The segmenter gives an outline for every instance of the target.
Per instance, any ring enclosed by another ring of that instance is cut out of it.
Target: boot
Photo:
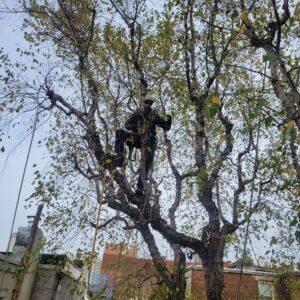
[[[137,185],[135,193],[138,195],[143,195],[144,190],[144,186],[143,181],[140,175],[138,178],[138,180]]]

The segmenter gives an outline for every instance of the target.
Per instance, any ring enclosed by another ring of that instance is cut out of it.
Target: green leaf
[[[295,226],[298,222],[298,220],[296,218],[290,222],[290,227]]]
[[[270,246],[277,244],[277,238],[274,236],[273,236],[270,243]]]
[[[263,55],[263,62],[275,62],[277,59],[274,54],[270,53],[265,53],[267,54]]]
[[[275,119],[271,116],[268,116],[264,121],[266,127],[270,127],[274,120]]]
[[[237,18],[239,16],[239,12],[236,10],[234,10],[231,16],[232,19]]]

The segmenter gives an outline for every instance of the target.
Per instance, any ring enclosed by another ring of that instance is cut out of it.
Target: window
[[[272,282],[260,281],[258,282],[259,288],[259,300],[273,300],[273,286]]]
[[[4,288],[0,289],[0,300],[2,300],[6,298],[8,293],[8,289],[7,288]]]

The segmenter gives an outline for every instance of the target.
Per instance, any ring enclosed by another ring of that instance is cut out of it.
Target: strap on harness
[[[134,158],[132,158],[132,154],[134,149],[134,147],[129,147],[129,160],[132,161],[136,161],[137,152],[137,148],[135,148]]]

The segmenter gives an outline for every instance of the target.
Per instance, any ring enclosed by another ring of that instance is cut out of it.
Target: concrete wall
[[[18,262],[17,262],[12,259],[8,257],[6,262],[6,258],[4,254],[0,254],[0,285],[3,277],[3,281],[2,288],[0,291],[0,297],[2,297],[6,300],[10,300],[12,296],[13,289],[15,288],[16,282],[15,275],[14,275],[19,265]]]
[[[32,300],[78,300],[83,299],[85,290],[83,286],[74,279],[70,277],[72,271],[72,275],[78,275],[78,271],[71,268],[65,268],[62,270],[56,266],[40,265],[36,270],[32,270],[32,273],[26,274],[20,293],[19,299]],[[0,253],[0,284],[4,273],[3,282],[3,287],[0,291],[0,300],[11,300],[12,294],[16,286],[16,281],[15,274],[20,264],[8,257],[6,264],[5,261],[5,256]],[[81,280],[78,276],[77,279]],[[3,271],[5,268],[6,272]]]
[[[31,300],[39,300],[37,299],[45,300],[47,299],[52,300],[52,295],[55,288],[56,280],[55,273],[53,270],[49,269],[44,269],[40,268],[38,273],[36,274],[35,281],[33,287],[31,296]]]
[[[49,267],[48,265],[42,266],[36,276],[30,300],[78,300],[83,299],[84,293],[83,287],[65,273],[55,269],[55,267]]]

